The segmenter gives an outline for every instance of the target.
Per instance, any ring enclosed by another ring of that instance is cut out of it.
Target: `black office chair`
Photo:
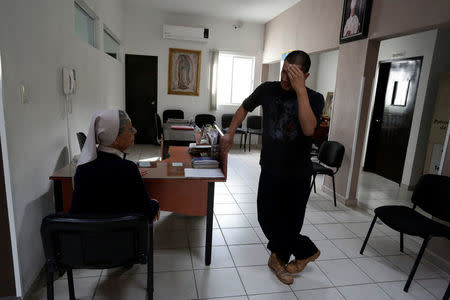
[[[254,134],[258,135],[262,135],[262,117],[260,116],[251,116],[247,117],[247,132],[249,139],[249,153],[251,150],[251,135]]]
[[[221,118],[222,130],[224,134],[227,132],[234,116],[234,114],[223,114]],[[240,134],[240,147],[241,149],[243,144],[242,141],[243,136],[245,137],[244,142],[244,151],[246,150],[247,134],[246,130],[242,128],[242,124],[240,124],[235,133]]]
[[[147,287],[148,299],[153,299],[153,234],[152,225],[146,216],[134,214],[112,216],[78,217],[67,215],[60,215],[54,214],[44,218],[41,225],[41,234],[46,260],[47,286],[47,300],[54,300],[53,276],[56,271],[67,270],[70,300],[75,300],[75,295],[72,269],[101,269],[132,265],[138,263],[143,264],[147,263]]]
[[[158,115],[160,114],[155,113],[155,126],[157,133],[157,137],[156,137],[158,144],[160,144],[162,140],[163,136],[163,130],[160,116]]]
[[[316,194],[316,188],[315,181],[317,174],[322,174],[327,175],[332,177],[334,204],[335,207],[337,205],[336,200],[335,183],[334,176],[338,171],[342,163],[343,158],[345,151],[345,147],[338,142],[332,141],[326,141],[321,144],[319,150],[318,157],[319,163],[313,161],[313,180],[311,185],[310,190],[314,187],[314,191]],[[335,168],[336,170],[331,169]]]
[[[445,237],[450,240],[450,227],[433,220],[414,210],[417,206],[434,217],[438,218],[446,222],[450,222],[450,177],[438,175],[428,174],[422,176],[419,181],[414,190],[411,200],[413,207],[411,208],[404,206],[382,206],[375,209],[375,215],[359,254],[363,254],[366,245],[377,218],[380,218],[383,223],[400,233],[400,249],[403,253],[403,235],[406,234],[420,237],[424,239],[403,291],[407,292],[429,240],[433,237]]]
[[[169,118],[174,119],[184,119],[184,112],[181,110],[177,110],[173,109],[175,110],[164,110],[163,113],[163,123],[166,123]]]
[[[80,149],[81,152],[82,150],[82,149],[85,143],[87,137],[86,136],[83,132],[77,132],[76,134]]]
[[[214,115],[208,114],[199,114],[195,116],[195,123],[198,127],[202,128],[201,127],[208,124],[210,125],[214,125],[215,120],[216,122],[216,118]]]

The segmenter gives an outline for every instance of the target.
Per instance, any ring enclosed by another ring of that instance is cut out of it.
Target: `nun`
[[[134,144],[134,136],[137,131],[132,125],[130,119],[126,113],[120,110],[104,110],[95,113],[91,120],[88,136],[79,158],[74,179],[74,189],[72,203],[70,212],[74,214],[107,214],[138,213],[146,215],[151,220],[156,221],[159,217],[159,203],[155,200],[151,200],[143,182],[141,174],[137,166],[134,162],[125,159],[124,151]]]

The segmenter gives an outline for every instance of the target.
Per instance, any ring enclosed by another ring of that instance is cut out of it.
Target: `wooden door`
[[[384,177],[400,184],[401,182],[408,144],[414,109],[421,67],[422,58],[415,58],[406,60],[386,62],[380,63],[378,81],[375,97],[375,101],[370,128],[364,170],[373,172]]]
[[[125,69],[126,111],[130,117],[133,125],[137,130],[135,137],[135,143],[140,144],[146,144],[157,143],[157,131],[155,117],[157,110],[157,69],[158,57],[154,56],[134,55],[127,54],[125,57]]]

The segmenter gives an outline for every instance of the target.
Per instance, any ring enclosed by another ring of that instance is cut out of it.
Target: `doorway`
[[[133,125],[137,130],[135,137],[135,144],[157,144],[157,132],[155,115],[157,111],[157,76],[158,56],[153,56],[135,55],[125,54],[125,83],[126,105],[126,111],[132,121]]]
[[[372,172],[399,184],[401,183],[408,144],[421,68],[422,62],[422,57],[401,60],[379,62],[378,82],[375,94],[375,100],[370,127],[365,161],[364,164],[364,171]]]

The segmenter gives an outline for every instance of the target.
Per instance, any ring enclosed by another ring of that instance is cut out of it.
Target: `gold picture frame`
[[[168,94],[183,95],[199,96],[201,65],[201,50],[193,50],[173,48],[169,48],[169,61],[168,84]]]
[[[334,97],[334,93],[332,92],[328,92],[326,96],[326,98],[322,115],[326,117],[331,117],[332,104],[333,104]]]

